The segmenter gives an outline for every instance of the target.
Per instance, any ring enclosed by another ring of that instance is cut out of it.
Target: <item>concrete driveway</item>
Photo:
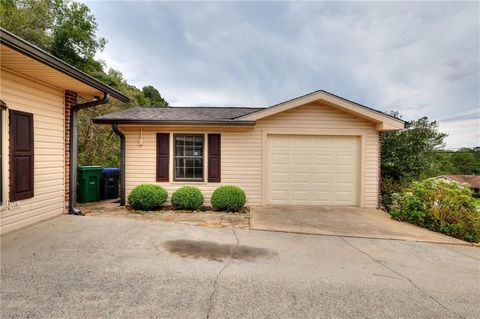
[[[251,229],[310,234],[335,235],[350,237],[407,240],[439,243],[462,244],[467,244],[466,242],[407,223],[393,220],[388,213],[380,210],[354,207],[328,206],[283,206],[270,205],[266,206],[251,207]]]
[[[480,249],[467,246],[330,236],[319,236],[246,230],[195,227],[155,221],[142,221],[120,218],[63,216],[44,223],[3,236],[1,240],[1,318],[480,318]]]

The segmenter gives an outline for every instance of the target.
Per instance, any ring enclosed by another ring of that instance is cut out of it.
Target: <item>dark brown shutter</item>
[[[221,182],[221,138],[220,134],[208,134],[208,182]]]
[[[14,202],[20,200],[30,198],[34,196],[34,145],[33,122],[33,114],[18,111],[10,110],[9,115],[10,159],[10,201]]]
[[[156,182],[169,182],[169,133],[157,133],[157,150],[156,173]]]

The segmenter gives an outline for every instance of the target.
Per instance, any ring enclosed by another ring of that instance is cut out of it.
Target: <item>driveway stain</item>
[[[267,249],[242,245],[228,244],[219,244],[215,242],[207,241],[181,240],[171,240],[163,243],[164,248],[169,252],[184,258],[188,257],[197,259],[202,258],[207,260],[220,262],[226,259],[230,258],[243,261],[252,261],[261,258],[271,258],[279,255],[275,252]]]

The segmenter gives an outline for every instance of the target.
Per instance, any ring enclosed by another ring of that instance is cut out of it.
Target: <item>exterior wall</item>
[[[0,213],[0,229],[2,234],[63,213],[65,206],[65,137],[64,92],[60,90],[29,79],[2,68],[1,73],[1,98],[6,104],[8,108],[28,112],[34,114],[34,197],[16,202],[9,202],[8,180],[9,176],[8,165],[8,110],[3,112],[3,121],[2,125],[3,131],[3,202]]]
[[[262,166],[264,162],[262,154],[267,135],[276,133],[289,134],[307,134],[350,135],[361,136],[361,143],[362,163],[360,181],[361,197],[359,203],[365,207],[377,207],[378,191],[378,134],[373,123],[323,104],[308,104],[258,120],[255,128],[217,128],[213,127],[203,128],[197,127],[121,126],[126,138],[126,196],[133,187],[141,183],[156,183],[156,139],[155,134],[159,132],[212,133],[221,133],[221,183],[212,183],[202,182],[192,183],[178,182],[158,183],[167,189],[170,196],[176,188],[186,185],[195,185],[201,189],[205,197],[205,204],[209,204],[211,194],[219,185],[232,184],[241,187],[245,190],[249,205],[260,205],[265,204],[265,196]],[[173,176],[173,166],[172,151],[170,151],[170,181]],[[171,150],[173,145],[171,136],[170,140]]]

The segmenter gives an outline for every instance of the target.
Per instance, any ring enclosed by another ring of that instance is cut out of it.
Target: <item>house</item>
[[[76,113],[79,109],[104,103],[111,97],[125,102],[130,101],[128,97],[5,30],[0,29],[0,54],[1,58],[0,87],[0,144],[0,232],[5,233],[50,218],[68,211],[75,211],[75,196],[76,176],[76,130],[75,121]],[[81,104],[76,104],[79,97],[88,102]]]
[[[95,118],[94,123],[111,125],[122,138],[122,163],[124,174],[123,198],[139,183],[157,183],[165,188],[170,195],[178,188],[184,185],[198,186],[204,194],[207,204],[213,191],[220,185],[229,184],[239,186],[245,190],[249,205],[282,204],[309,205],[343,205],[378,208],[380,149],[379,137],[381,132],[404,129],[404,121],[324,91],[318,91],[266,108],[224,107],[197,107],[133,108]]]
[[[443,179],[448,181],[452,181],[464,184],[468,184],[471,191],[474,196],[480,196],[480,176],[474,175],[442,175],[435,178],[438,179]]]

